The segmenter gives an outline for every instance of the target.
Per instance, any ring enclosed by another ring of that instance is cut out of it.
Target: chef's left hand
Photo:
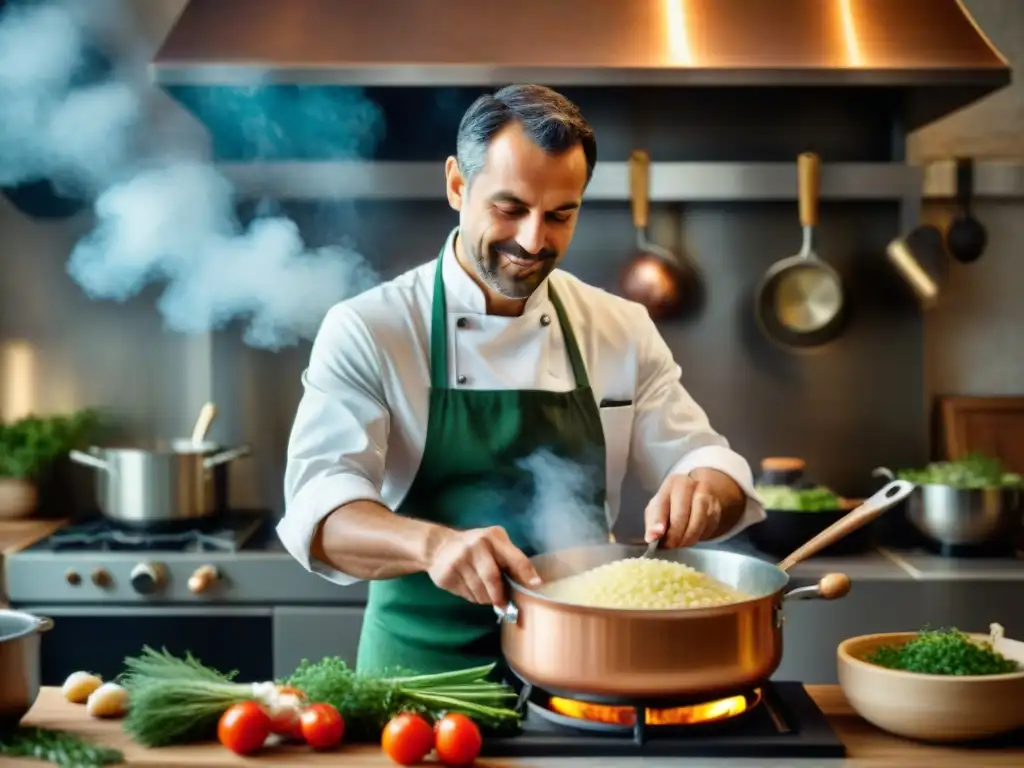
[[[692,471],[689,475],[672,474],[668,476],[645,510],[645,540],[649,542],[660,537],[662,547],[671,548],[691,546],[718,533],[722,521],[723,507],[733,506],[736,500],[731,497],[738,495],[740,501],[745,494],[731,478],[716,470],[706,468]]]

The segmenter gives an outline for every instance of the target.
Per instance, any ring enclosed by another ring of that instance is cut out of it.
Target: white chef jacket
[[[404,499],[421,463],[427,430],[430,380],[429,360],[432,299],[437,259],[332,307],[321,325],[302,379],[304,390],[289,440],[285,478],[286,511],[276,530],[284,546],[303,567],[343,586],[360,581],[310,557],[310,543],[321,520],[335,508],[356,500],[374,500],[395,511]],[[618,517],[622,482],[628,469],[653,493],[670,473],[684,474],[699,467],[714,468],[732,477],[748,496],[744,514],[725,539],[766,517],[754,490],[751,468],[710,425],[706,414],[680,384],[681,370],[644,307],[585,283],[557,268],[548,278],[557,291],[577,339],[596,399],[631,403],[600,408],[606,448],[606,514],[610,528]],[[457,263],[453,245],[457,228],[449,235],[441,261],[447,302],[448,384],[452,388],[569,391],[575,384],[559,322],[544,284],[527,301],[521,317],[487,315],[484,292]]]

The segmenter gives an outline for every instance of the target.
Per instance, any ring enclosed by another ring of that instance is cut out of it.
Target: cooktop
[[[572,726],[553,721],[539,710],[550,697],[536,690],[523,692],[530,701],[520,734],[504,737],[491,737],[484,740],[482,755],[493,757],[620,757],[646,755],[666,757],[792,757],[841,758],[846,756],[845,747],[802,684],[793,682],[770,682],[761,687],[761,700],[750,712],[721,721],[680,726],[644,726],[642,738],[638,738],[635,729],[627,727],[610,732],[589,729],[587,722]]]

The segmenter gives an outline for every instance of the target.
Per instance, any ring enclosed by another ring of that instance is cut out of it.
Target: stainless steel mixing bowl
[[[1024,516],[1024,495],[1019,488],[1000,488],[963,490],[944,485],[922,485],[912,494],[908,504],[908,518],[921,533],[939,543],[947,545],[982,545],[1005,541],[1019,532]]]

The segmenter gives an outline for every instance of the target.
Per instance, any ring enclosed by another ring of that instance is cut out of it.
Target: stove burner
[[[538,716],[564,727],[622,736],[632,735],[634,741],[642,746],[652,734],[658,737],[667,735],[680,736],[698,730],[710,731],[723,724],[733,726],[736,720],[749,715],[763,700],[760,688],[749,692],[707,702],[674,706],[659,701],[656,705],[594,703],[579,699],[547,695],[542,692],[527,694],[529,710]],[[788,728],[781,717],[776,720],[781,732]]]
[[[515,677],[514,672],[508,682],[519,689],[519,708],[523,715],[522,731],[514,735],[495,734],[484,740],[482,756],[495,758],[582,757],[612,758],[630,756],[744,758],[844,758],[846,753],[845,747],[802,684],[786,682],[766,682],[758,689],[737,694],[746,706],[744,711],[717,720],[681,725],[655,724],[656,714],[694,706],[694,702],[658,702],[647,708],[639,702],[582,702],[574,696],[571,703],[592,706],[617,706],[625,722],[605,723],[581,719],[552,711],[553,692],[536,688]],[[703,706],[729,707],[723,704],[705,702]]]
[[[32,547],[55,552],[69,551],[145,551],[210,552],[233,552],[239,550],[263,525],[263,517],[238,516],[234,518],[223,518],[213,527],[199,527],[170,531],[146,531],[120,527],[108,520],[97,520],[74,524],[55,532]]]

